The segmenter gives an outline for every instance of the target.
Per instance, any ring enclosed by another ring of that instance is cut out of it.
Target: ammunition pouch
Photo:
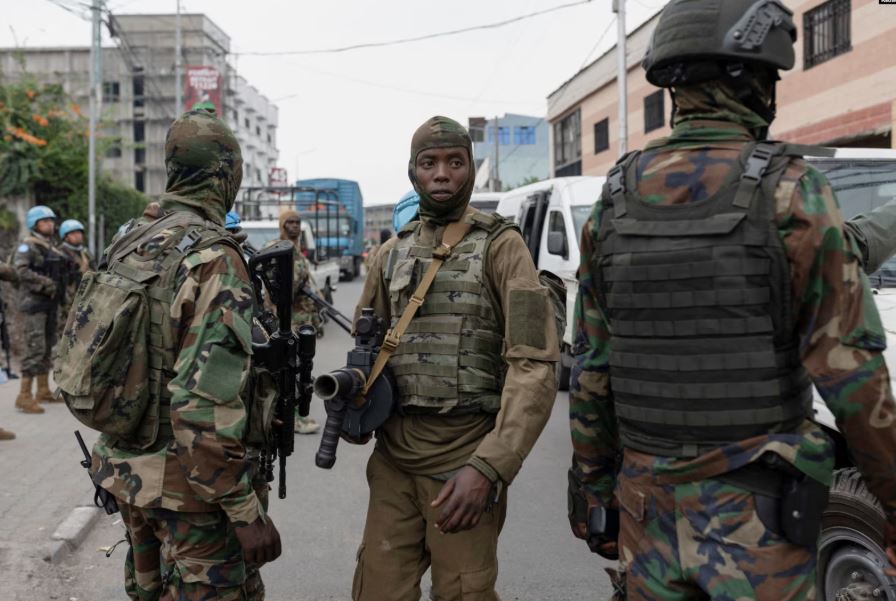
[[[827,504],[828,487],[801,472],[776,455],[769,452],[758,461],[716,478],[720,481],[749,491],[754,494],[757,515],[767,529],[796,545],[812,548],[816,547],[822,524],[822,513]]]

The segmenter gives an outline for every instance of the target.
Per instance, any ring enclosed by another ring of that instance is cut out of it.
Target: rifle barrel
[[[331,319],[340,327],[349,334],[352,335],[352,321],[331,304],[313,292],[307,286],[301,291],[317,305],[322,308]]]

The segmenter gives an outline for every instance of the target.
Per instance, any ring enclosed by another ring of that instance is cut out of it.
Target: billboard
[[[188,111],[196,104],[202,102],[209,102],[214,105],[216,112],[219,117],[223,116],[221,99],[222,85],[222,77],[216,68],[207,66],[188,66],[186,69],[184,91],[184,111]]]

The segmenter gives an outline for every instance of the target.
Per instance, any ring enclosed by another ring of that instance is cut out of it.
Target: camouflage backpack
[[[167,385],[174,373],[175,341],[171,339],[172,328],[170,311],[175,292],[175,277],[183,258],[188,254],[222,242],[235,246],[225,230],[188,212],[172,212],[154,221],[135,225],[114,241],[106,252],[107,262],[97,270],[85,274],[78,289],[56,352],[54,378],[70,411],[80,422],[113,438],[113,443],[144,449],[170,437],[169,399]],[[146,244],[139,255],[135,251],[154,237],[172,229],[174,234],[162,238],[159,245]]]

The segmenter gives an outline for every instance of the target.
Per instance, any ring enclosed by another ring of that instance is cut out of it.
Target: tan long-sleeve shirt
[[[427,415],[393,415],[378,432],[378,447],[400,468],[414,474],[445,478],[468,463],[491,479],[511,483],[544,427],[551,412],[556,394],[555,363],[559,358],[559,342],[553,315],[529,315],[532,320],[545,324],[546,350],[535,351],[505,344],[504,360],[507,368],[501,399],[501,408],[497,414]],[[504,332],[514,325],[504,323],[512,290],[540,288],[536,270],[526,245],[516,229],[502,232],[490,245],[483,269],[486,282],[498,304],[495,317]],[[395,316],[391,315],[387,282],[384,278],[384,268],[397,237],[385,243],[373,260],[356,312],[356,319],[362,307],[371,307],[388,325]],[[443,229],[424,226],[435,239],[440,241]]]

